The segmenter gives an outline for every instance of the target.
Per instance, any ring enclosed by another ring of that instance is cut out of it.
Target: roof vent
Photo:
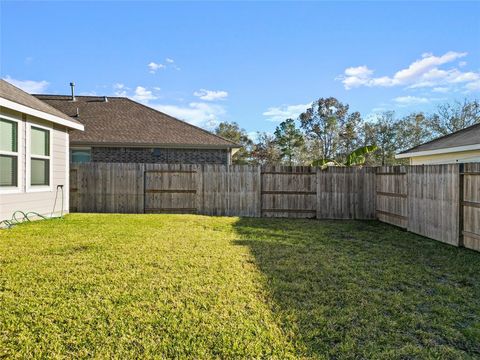
[[[79,117],[80,116],[79,112],[79,108],[77,106],[76,111],[75,117]]]
[[[74,92],[75,84],[74,82],[70,82],[71,92],[71,101],[76,101],[75,94]]]
[[[104,96],[104,102],[108,102],[108,97],[106,96]]]

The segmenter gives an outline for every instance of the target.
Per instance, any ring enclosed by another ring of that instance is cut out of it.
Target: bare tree
[[[444,136],[480,122],[480,102],[477,100],[470,101],[464,98],[463,102],[457,101],[440,105],[437,108],[436,113],[431,116],[428,120],[428,124],[435,136]]]
[[[252,153],[252,159],[254,164],[263,165],[273,165],[279,162],[281,157],[280,152],[275,140],[274,136],[268,133],[264,132],[259,132],[257,135],[257,140],[254,145]]]

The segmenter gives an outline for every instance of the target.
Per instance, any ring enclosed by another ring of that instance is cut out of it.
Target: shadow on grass
[[[439,243],[378,222],[268,219],[253,219],[243,218],[234,225],[239,238],[236,244],[249,247],[259,269],[264,275],[267,289],[270,293],[272,312],[300,356],[334,358],[459,358],[480,356],[480,254]]]

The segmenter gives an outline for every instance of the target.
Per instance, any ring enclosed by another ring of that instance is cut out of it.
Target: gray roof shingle
[[[104,96],[76,96],[76,101],[71,101],[71,96],[57,95],[33,95],[69,116],[75,117],[78,108],[79,116],[75,118],[85,125],[85,131],[72,131],[70,137],[71,144],[89,144],[147,146],[176,146],[226,148],[240,147],[235,143],[149,107],[124,97],[108,97],[106,102]]]
[[[419,152],[437,150],[441,149],[480,144],[480,123],[479,123],[453,133],[433,140],[426,143],[422,144],[400,153],[403,154]]]

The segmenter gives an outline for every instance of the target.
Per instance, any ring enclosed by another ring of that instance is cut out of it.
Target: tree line
[[[364,163],[371,166],[384,165],[393,165],[405,163],[404,159],[395,159],[395,154],[411,148],[438,137],[446,135],[480,122],[480,102],[476,100],[455,101],[439,105],[433,114],[414,113],[398,118],[393,110],[380,113],[369,119],[363,119],[359,112],[351,112],[348,105],[332,97],[315,100],[311,106],[296,119],[286,119],[277,126],[273,134],[265,132],[258,132],[256,138],[251,140],[246,131],[235,122],[221,122],[215,130],[216,134],[237,143],[243,147],[233,156],[233,164],[248,164],[271,165],[275,164],[296,165],[321,165],[329,163],[348,164]]]

